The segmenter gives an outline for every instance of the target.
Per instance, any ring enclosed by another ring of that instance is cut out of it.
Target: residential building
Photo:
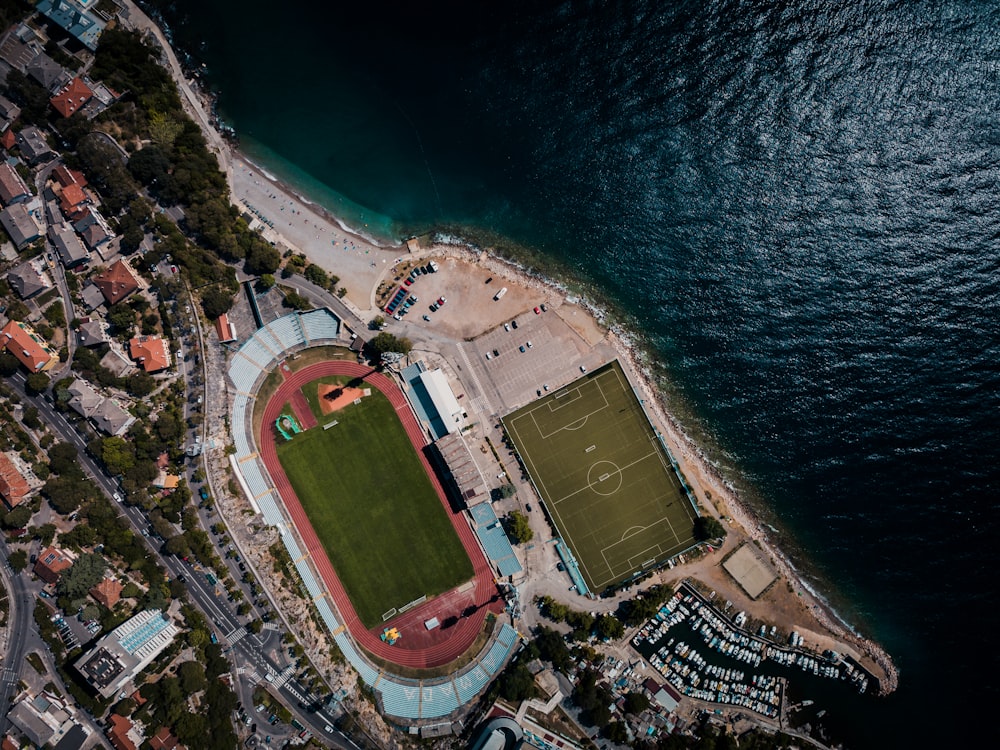
[[[86,311],[90,312],[103,305],[105,302],[102,292],[97,286],[92,283],[88,283],[81,291],[81,298]]]
[[[19,460],[14,459],[9,453],[0,453],[0,496],[9,508],[13,508],[21,504],[30,496],[32,489],[28,480],[22,470],[23,465],[16,453],[12,455]]]
[[[23,22],[12,27],[0,35],[0,60],[7,63],[11,68],[24,72],[27,66],[37,55],[42,49],[37,33],[29,26]]]
[[[70,117],[85,106],[94,94],[91,89],[79,76],[75,76],[50,99],[51,105],[64,117]]]
[[[31,193],[24,181],[14,168],[8,162],[0,162],[0,200],[5,205],[23,202],[27,200],[31,197]]]
[[[133,723],[127,718],[116,713],[112,713],[109,718],[107,732],[106,732],[110,743],[115,750],[137,750],[138,745],[141,744],[141,738],[135,736],[135,728]]]
[[[27,75],[38,83],[47,91],[52,91],[64,84],[70,77],[67,71],[44,52],[39,52],[27,65],[25,71]]]
[[[83,207],[92,203],[90,198],[78,184],[71,184],[61,189],[59,193],[59,206],[63,213],[69,220],[74,221],[81,217]]]
[[[16,145],[17,141],[15,134],[11,129],[5,129],[0,137],[0,146],[9,151],[11,149]]]
[[[96,10],[97,0],[41,0],[36,7],[37,11],[64,29],[84,46],[92,51],[96,51],[99,39],[107,25],[107,21],[98,16]]]
[[[44,691],[36,696],[27,694],[11,708],[8,717],[17,729],[36,747],[52,747],[60,749],[82,747],[88,735],[87,730],[75,722],[73,710],[66,700],[52,693]]]
[[[158,372],[170,366],[170,357],[166,342],[161,338],[153,336],[140,336],[129,340],[130,357],[148,373]]]
[[[12,354],[31,372],[42,372],[52,368],[58,361],[58,354],[26,323],[10,320],[0,332],[0,348],[5,348]]]
[[[25,159],[29,164],[34,165],[51,158],[54,154],[45,139],[41,131],[34,125],[23,128],[17,135],[17,142]]]
[[[124,688],[126,684],[168,646],[180,629],[167,614],[155,609],[139,613],[99,640],[92,649],[77,660],[75,667],[90,685],[104,697],[109,698]]]
[[[94,278],[93,282],[101,291],[108,305],[113,305],[123,300],[140,288],[139,282],[128,263],[123,260],[119,260],[108,269]]]
[[[23,203],[15,203],[0,211],[0,222],[18,250],[22,250],[30,244],[41,237],[41,228],[35,218]]]
[[[90,347],[94,347],[106,342],[107,340],[103,323],[98,319],[93,319],[87,318],[82,320],[77,331],[77,341],[81,346]]]
[[[37,576],[47,583],[55,585],[59,580],[61,573],[70,568],[76,559],[74,554],[66,550],[59,550],[51,545],[39,554],[33,570]]]
[[[82,172],[70,168],[60,163],[52,169],[51,176],[62,188],[75,184],[82,188],[87,186],[88,182]]]
[[[8,281],[22,299],[28,299],[42,291],[51,287],[52,283],[46,274],[40,271],[37,262],[30,261],[21,264],[10,271],[7,277]]]
[[[50,228],[49,237],[61,261],[65,268],[73,268],[81,265],[89,261],[90,255],[80,238],[69,226]]]
[[[22,109],[5,97],[0,96],[0,118],[10,123],[14,122],[19,116]]]
[[[90,589],[88,593],[99,603],[111,610],[119,601],[124,587],[121,583],[112,578],[104,578],[96,585]]]
[[[180,744],[178,738],[173,735],[168,727],[164,726],[152,737],[148,739],[151,750],[185,750],[184,746]]]
[[[66,389],[70,395],[68,406],[85,418],[91,420],[98,429],[112,436],[122,436],[137,419],[133,416],[112,399],[106,398],[95,390],[87,381],[78,378]]]
[[[215,325],[220,344],[237,340],[235,326],[229,320],[227,314],[224,313],[215,320]]]

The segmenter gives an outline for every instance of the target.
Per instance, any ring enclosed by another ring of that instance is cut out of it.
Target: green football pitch
[[[613,362],[504,417],[503,423],[557,527],[578,561],[581,573],[592,591],[599,592],[694,545],[693,527],[696,514],[665,451],[617,361]]]
[[[371,395],[321,419],[320,425],[278,444],[277,454],[289,480],[362,622],[370,628],[381,623],[383,614],[419,598],[440,594],[473,577],[472,565],[429,478],[389,400],[373,387]],[[302,388],[305,393],[316,390],[315,381]],[[336,425],[324,430],[324,425],[335,421]]]

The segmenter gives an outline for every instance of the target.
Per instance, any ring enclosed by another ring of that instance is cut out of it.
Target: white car
[[[510,327],[508,323],[505,323],[503,327],[504,327],[504,330],[508,332],[510,331]]]

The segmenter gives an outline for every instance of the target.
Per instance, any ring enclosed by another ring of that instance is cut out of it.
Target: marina
[[[695,590],[685,583],[631,639],[632,646],[682,695],[705,702],[744,708],[773,720],[782,720],[783,711],[791,708],[789,689],[810,678],[840,683],[862,694],[877,686],[877,679],[851,658],[829,651],[820,655],[803,647],[803,637],[793,630],[785,644],[775,641],[775,627],[761,626],[755,635],[746,629],[746,615],[740,612],[731,617],[721,612]]]

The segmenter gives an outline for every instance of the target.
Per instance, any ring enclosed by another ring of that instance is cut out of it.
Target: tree
[[[27,393],[32,396],[36,396],[42,393],[48,388],[50,381],[49,376],[43,372],[37,372],[28,375],[25,382]]]
[[[39,413],[37,407],[32,406],[25,409],[22,418],[22,423],[27,427],[31,429],[37,429],[42,426],[39,417]]]
[[[90,589],[101,580],[107,567],[106,561],[101,555],[94,553],[85,553],[79,557],[69,569],[63,572],[57,585],[57,590],[60,595],[72,599],[76,599],[84,597]]]
[[[407,338],[403,337],[398,338],[391,333],[383,331],[378,334],[368,342],[368,346],[377,354],[383,354],[389,352],[399,352],[407,355],[412,348],[412,344]]]
[[[76,447],[70,443],[58,443],[50,448],[48,452],[50,469],[57,474],[63,474],[75,472],[79,472],[79,466],[77,461],[78,455]]]
[[[614,743],[623,745],[627,743],[628,739],[628,735],[626,727],[624,723],[619,721],[614,721],[603,727],[602,735]]]
[[[280,267],[281,257],[279,251],[274,247],[267,243],[261,241],[254,244],[247,256],[246,261],[245,268],[247,272],[254,275],[267,274],[272,274]]]
[[[694,533],[696,540],[703,541],[724,538],[727,532],[718,519],[712,516],[700,516],[695,520],[694,527]]]
[[[36,528],[33,535],[33,536],[38,539],[43,547],[51,544],[55,536],[57,529],[55,525],[51,523],[46,523]]]
[[[213,321],[223,314],[229,311],[233,303],[233,295],[227,291],[219,287],[213,287],[202,293],[202,306],[206,316]]]
[[[525,544],[533,539],[534,534],[527,516],[516,510],[508,514],[505,519],[504,526],[512,541],[517,544]]]
[[[556,670],[566,672],[571,665],[570,654],[562,635],[556,631],[545,627],[539,627],[536,632],[535,643],[538,649],[540,658],[551,663]]]
[[[9,377],[15,374],[19,370],[20,364],[19,360],[6,350],[4,350],[0,355],[0,376]]]
[[[102,440],[101,457],[105,466],[112,475],[123,475],[135,465],[135,456],[130,445],[122,437],[112,436]]]
[[[381,315],[377,315],[370,321],[368,327],[372,330],[379,330],[385,323],[385,318]],[[16,371],[16,365],[15,368]]]
[[[30,508],[24,505],[20,505],[7,512],[3,517],[3,526],[6,528],[22,528],[26,527],[32,515]]]
[[[500,694],[505,700],[519,702],[530,698],[534,691],[534,677],[524,664],[519,662],[506,670],[502,675],[499,682]]]
[[[594,632],[599,638],[607,640],[616,640],[624,636],[624,626],[617,618],[609,614],[601,614],[597,619],[594,625]]]
[[[190,696],[202,691],[207,685],[204,667],[196,661],[188,661],[180,664],[178,671],[178,675],[181,681],[181,685],[185,693]]]
[[[269,273],[266,273],[261,275],[258,281],[258,286],[261,291],[266,291],[272,288],[276,282],[274,275]]]
[[[109,308],[106,316],[108,321],[122,338],[130,336],[133,331],[135,320],[135,311],[127,304],[123,302],[119,302]]]
[[[308,299],[296,292],[292,291],[287,291],[283,301],[283,305],[292,309],[299,310],[309,310],[312,306]]]
[[[650,707],[650,700],[645,694],[636,692],[629,692],[624,699],[624,709],[627,714],[638,714]]]
[[[28,556],[25,550],[15,550],[8,555],[8,563],[13,571],[16,573],[23,571],[28,565]]]

